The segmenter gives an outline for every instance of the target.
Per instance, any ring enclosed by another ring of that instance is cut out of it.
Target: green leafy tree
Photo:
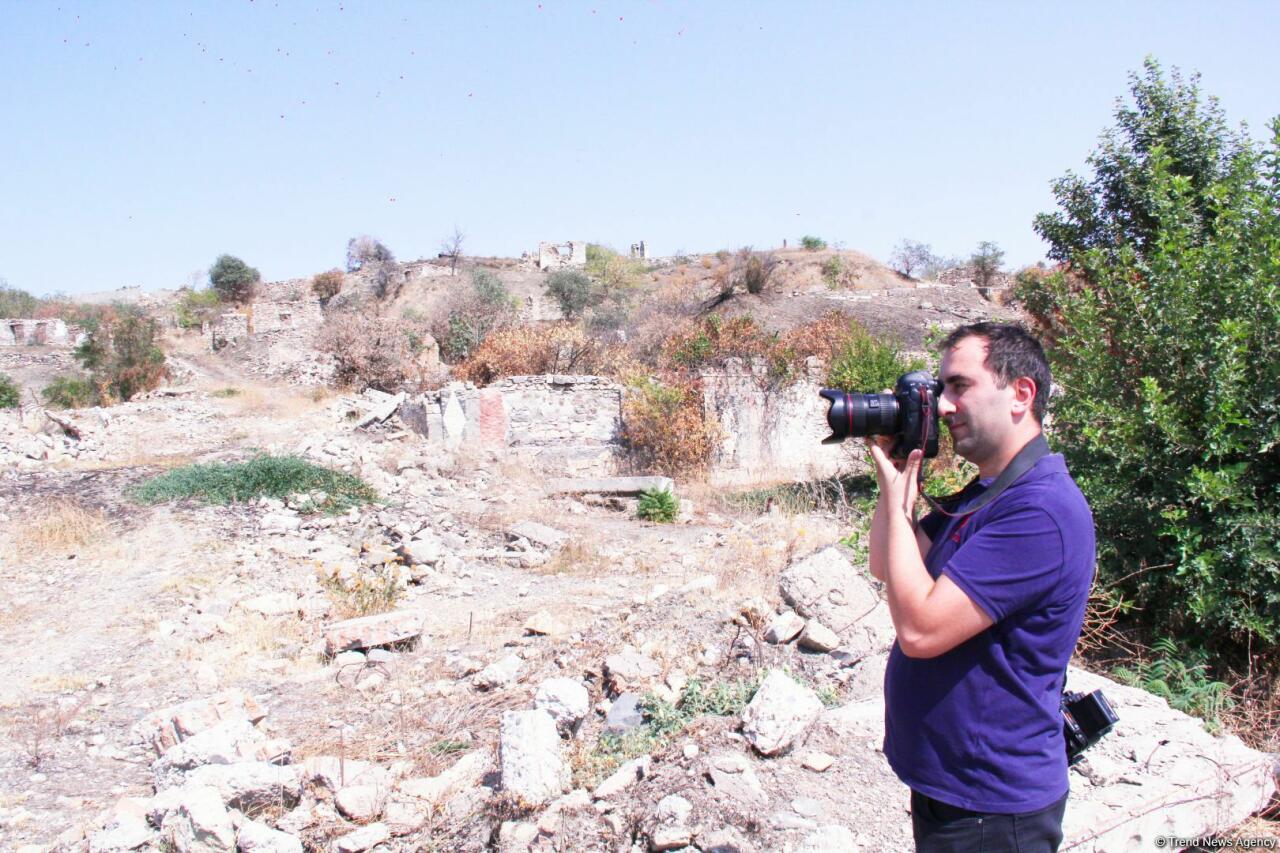
[[[1004,257],[1004,253],[995,242],[982,241],[968,261],[974,270],[974,283],[980,287],[988,287],[999,273]]]
[[[828,244],[825,240],[819,237],[811,235],[805,235],[800,238],[800,243],[802,248],[809,251],[817,251],[826,249]]]
[[[936,272],[942,260],[933,251],[929,244],[908,239],[904,239],[898,243],[890,257],[890,266],[896,271],[907,277],[911,277],[919,273],[923,275],[930,271]]]
[[[12,287],[4,279],[0,277],[0,318],[29,318],[34,316],[41,300],[24,290]]]
[[[178,325],[184,329],[198,328],[206,321],[214,319],[222,307],[221,294],[213,288],[201,289],[190,289],[184,288],[175,312]]]
[[[209,270],[209,278],[211,286],[219,295],[224,302],[238,304],[244,303],[251,300],[261,279],[259,271],[249,266],[238,257],[224,254],[219,256]]]
[[[1059,211],[1037,217],[1036,226],[1064,267],[1020,280],[1021,296],[1035,298],[1037,315],[1051,324],[1054,376],[1066,391],[1053,407],[1053,435],[1091,504],[1098,527],[1101,580],[1133,603],[1150,636],[1171,636],[1187,647],[1213,650],[1216,661],[1240,663],[1243,650],[1274,652],[1280,644],[1280,371],[1280,145],[1280,119],[1263,147],[1229,131],[1215,101],[1201,99],[1196,79],[1165,78],[1152,59],[1142,74],[1131,77],[1132,104],[1117,105],[1116,122],[1089,160],[1095,174],[1087,180],[1070,174],[1055,185]]]
[[[566,318],[576,318],[581,316],[586,309],[597,303],[597,296],[590,277],[584,272],[576,270],[557,270],[548,276],[545,287],[548,294],[554,299]]]

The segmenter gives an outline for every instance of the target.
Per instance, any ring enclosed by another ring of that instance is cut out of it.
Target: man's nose
[[[940,417],[946,417],[955,412],[956,408],[945,392],[938,398],[938,412]]]

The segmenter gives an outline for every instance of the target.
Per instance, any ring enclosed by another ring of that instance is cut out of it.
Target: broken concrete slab
[[[559,550],[569,538],[567,534],[554,528],[532,521],[523,521],[509,527],[506,534],[510,540],[524,539],[533,544],[551,550]]]
[[[339,652],[355,649],[365,649],[397,643],[415,639],[421,634],[425,626],[427,615],[423,610],[398,610],[385,613],[351,619],[336,623],[327,628],[324,635],[326,654],[331,656]]]
[[[134,726],[132,731],[135,738],[150,746],[157,755],[162,755],[172,746],[227,719],[243,718],[255,724],[265,717],[266,713],[257,702],[240,691],[234,689],[224,691],[212,696],[196,699],[159,710],[147,715]]]
[[[627,477],[584,478],[553,478],[549,484],[549,492],[553,494],[592,494],[630,496],[638,496],[641,492],[653,490],[675,492],[675,483],[671,478],[660,476],[631,476]]]
[[[356,428],[361,428],[376,422],[381,422],[392,416],[407,397],[403,391],[377,404],[356,422]]]

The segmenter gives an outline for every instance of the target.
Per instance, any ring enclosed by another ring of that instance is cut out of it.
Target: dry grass
[[[11,548],[20,549],[23,556],[60,554],[77,551],[91,545],[103,544],[111,535],[111,528],[105,516],[98,510],[86,507],[75,501],[64,498],[44,499],[15,526],[12,532]]]
[[[578,538],[571,538],[562,549],[543,565],[535,570],[540,574],[555,575],[568,574],[586,576],[593,576],[605,573],[610,565],[610,560],[592,545]]]

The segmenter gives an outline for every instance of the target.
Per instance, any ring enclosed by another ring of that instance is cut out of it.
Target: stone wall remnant
[[[87,338],[87,333],[79,326],[67,324],[64,320],[56,318],[41,319],[23,318],[0,318],[0,346],[47,346],[70,347],[77,346]]]
[[[634,259],[648,259],[649,257],[648,250],[645,241],[642,240],[638,242],[631,244],[630,251],[630,256]]]
[[[570,241],[566,243],[553,243],[544,241],[539,243],[538,258],[538,270],[553,270],[568,267],[583,267],[586,263],[586,241]]]

